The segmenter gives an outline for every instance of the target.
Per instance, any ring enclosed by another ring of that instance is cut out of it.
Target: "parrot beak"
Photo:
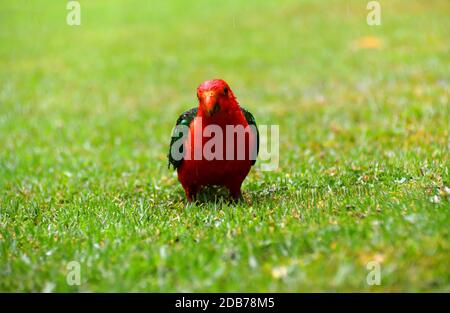
[[[217,96],[212,92],[205,92],[203,95],[203,105],[206,112],[209,117],[215,114],[220,108],[220,106],[217,100]]]

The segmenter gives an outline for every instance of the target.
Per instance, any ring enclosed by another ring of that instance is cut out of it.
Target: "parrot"
[[[198,106],[184,112],[178,117],[170,142],[168,158],[168,168],[172,167],[177,170],[178,179],[184,190],[187,200],[191,202],[196,199],[196,195],[203,187],[212,186],[225,187],[233,200],[242,200],[241,186],[252,166],[256,163],[256,159],[259,152],[259,131],[254,116],[247,110],[240,106],[230,86],[222,79],[206,80],[197,87]],[[223,139],[210,150],[218,153],[214,158],[203,155],[207,144],[211,148],[212,136],[205,131],[209,126],[214,127],[214,139]],[[240,127],[247,131],[231,133],[227,132],[227,126],[236,129]],[[183,125],[187,131],[180,134],[176,129]],[[239,149],[245,149],[245,156],[238,157]],[[179,152],[180,157],[175,157],[174,151]],[[222,132],[222,137],[217,135],[217,131]]]

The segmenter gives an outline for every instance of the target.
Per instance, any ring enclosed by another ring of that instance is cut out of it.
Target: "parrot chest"
[[[242,181],[248,173],[251,167],[250,162],[245,160],[236,160],[232,161],[228,160],[214,160],[210,161],[202,160],[185,160],[179,171],[180,179],[187,181],[195,185],[226,185],[238,181]]]
[[[191,126],[189,135],[185,143],[186,153],[182,164],[178,173],[180,180],[188,181],[193,184],[198,185],[226,185],[241,181],[246,177],[251,167],[249,149],[255,139],[250,133],[240,132],[236,131],[232,133],[230,127],[239,127],[244,128],[248,125],[245,118],[239,116],[236,118],[214,124],[214,127],[207,127],[211,124],[205,124],[201,125],[195,121]],[[201,133],[197,132],[201,129]]]

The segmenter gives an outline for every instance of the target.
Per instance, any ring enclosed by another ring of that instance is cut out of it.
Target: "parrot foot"
[[[237,187],[233,186],[229,186],[228,188],[230,192],[230,194],[232,198],[233,202],[239,202],[244,201],[244,199],[241,192],[240,187],[240,186]]]
[[[186,188],[185,189],[185,193],[187,198],[189,202],[193,202],[195,200],[197,192],[198,192],[198,188],[196,187],[188,187]]]

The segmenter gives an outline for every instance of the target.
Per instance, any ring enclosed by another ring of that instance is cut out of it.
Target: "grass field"
[[[0,291],[442,291],[450,291],[450,209],[449,146],[450,3],[446,1],[382,1],[382,25],[369,27],[366,22],[366,1],[81,1],[81,26],[67,26],[65,1],[7,1],[0,3]],[[256,166],[243,185],[245,203],[232,204],[211,194],[206,202],[189,206],[173,170],[168,170],[166,156],[172,128],[179,114],[196,104],[195,88],[204,80],[219,77],[227,80],[240,102],[253,112],[259,124],[277,124],[280,128],[280,164],[276,171],[265,172]],[[371,260],[381,265],[381,285],[369,285],[366,281]],[[81,285],[67,284],[68,262],[79,261]]]

